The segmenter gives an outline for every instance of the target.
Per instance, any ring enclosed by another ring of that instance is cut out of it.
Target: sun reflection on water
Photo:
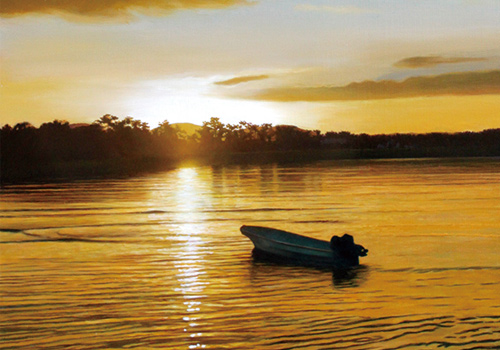
[[[175,260],[176,276],[179,286],[175,291],[182,294],[184,301],[185,315],[182,319],[187,323],[184,331],[191,339],[189,349],[206,348],[201,339],[204,334],[196,329],[203,310],[202,300],[206,297],[204,291],[208,282],[203,278],[206,273],[204,268],[206,261],[205,256],[207,252],[204,246],[203,236],[205,229],[201,199],[197,190],[201,182],[198,178],[198,174],[196,168],[182,168],[177,171],[176,189],[172,192],[176,199],[175,220],[178,224],[173,227],[173,232],[177,237],[178,249],[175,249]]]

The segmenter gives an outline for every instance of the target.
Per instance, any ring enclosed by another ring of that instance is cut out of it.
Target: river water
[[[218,168],[193,166],[127,179],[114,179],[7,186],[1,190],[0,235],[0,349],[422,349],[500,349],[500,160],[411,160],[321,162],[304,165],[231,166]],[[323,269],[275,264],[252,258],[252,243],[238,231],[242,224],[274,227],[328,240],[334,234],[349,233],[370,252],[358,268],[344,273]]]

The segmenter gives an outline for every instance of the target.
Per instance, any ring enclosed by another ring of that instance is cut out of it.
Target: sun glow
[[[132,96],[127,97],[124,102],[130,115],[136,118],[148,122],[153,128],[166,119],[172,123],[190,122],[199,125],[213,117],[219,118],[226,123],[236,124],[242,121],[246,121],[258,124],[267,123],[278,124],[283,123],[286,118],[284,111],[278,108],[279,103],[223,98],[218,97],[211,93],[212,79],[187,77],[179,77],[174,79],[144,81],[137,85]]]

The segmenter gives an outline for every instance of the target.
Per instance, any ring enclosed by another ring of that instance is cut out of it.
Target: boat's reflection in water
[[[340,270],[332,270],[332,279],[334,287],[340,289],[344,288],[357,287],[361,285],[368,277],[369,273],[369,267],[364,265],[360,265],[350,269]]]
[[[266,268],[293,267],[299,267],[305,270],[312,270],[332,274],[332,283],[334,288],[338,289],[358,287],[368,278],[370,271],[369,266],[361,265],[347,269],[338,269],[328,266],[318,264],[313,261],[297,260],[281,258],[268,254],[262,252],[262,251],[254,249],[252,252],[252,264],[254,268],[264,267]]]

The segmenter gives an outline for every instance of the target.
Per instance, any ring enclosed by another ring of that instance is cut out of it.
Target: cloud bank
[[[284,102],[303,101],[319,102],[324,101],[340,101],[373,100],[430,96],[500,94],[500,69],[491,71],[456,73],[431,76],[413,77],[400,82],[390,80],[378,81],[366,81],[358,83],[353,83],[339,87],[326,86],[316,87],[286,87],[267,89],[250,96],[254,99]]]
[[[185,9],[209,9],[222,8],[240,4],[249,4],[248,0],[100,0],[96,1],[82,0],[2,0],[0,6],[0,15],[3,17],[12,17],[30,14],[46,14],[81,17],[90,19],[95,18],[128,18],[133,17],[132,12],[138,12],[157,15],[169,13],[173,11]]]
[[[267,75],[253,75],[249,76],[245,76],[237,77],[222,81],[215,82],[214,84],[219,85],[236,85],[242,83],[250,82],[251,81],[268,79],[270,77]]]
[[[395,63],[394,62],[394,66],[400,68],[413,68],[411,69],[420,68],[424,68],[433,67],[437,65],[444,64],[453,64],[471,62],[485,61],[488,59],[479,57],[478,58],[470,57],[453,57],[431,56],[416,56],[403,59]]]

